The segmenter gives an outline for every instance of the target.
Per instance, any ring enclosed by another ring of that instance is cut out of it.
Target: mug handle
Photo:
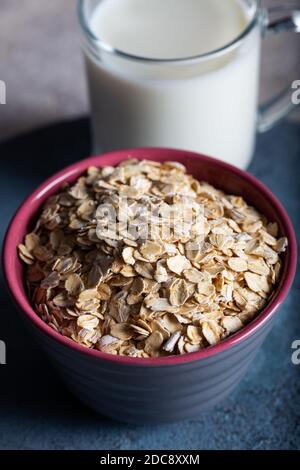
[[[300,33],[300,12],[299,5],[294,7],[290,4],[266,9],[263,10],[262,19],[262,32],[263,38],[268,37],[281,32],[293,32]],[[298,106],[298,103],[293,102],[292,97],[292,85],[289,88],[283,91],[275,97],[270,100],[259,108],[257,127],[258,132],[262,133],[268,131]],[[270,16],[274,13],[279,13],[281,12],[285,13],[285,16],[279,20],[271,21]],[[296,85],[300,84],[298,80]]]

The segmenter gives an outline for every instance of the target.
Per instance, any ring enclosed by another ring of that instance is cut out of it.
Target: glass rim
[[[164,64],[174,64],[195,61],[217,57],[237,47],[241,44],[241,43],[255,27],[260,17],[261,7],[262,0],[255,0],[255,10],[252,19],[243,31],[235,38],[221,47],[205,53],[190,56],[175,58],[158,58],[146,57],[129,53],[114,47],[110,44],[94,34],[85,15],[84,8],[85,0],[77,0],[77,12],[79,20],[79,23],[83,32],[91,43],[96,46],[101,50],[105,52],[127,60],[149,63]]]

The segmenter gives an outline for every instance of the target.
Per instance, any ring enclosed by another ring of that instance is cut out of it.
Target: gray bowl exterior
[[[171,422],[197,418],[201,412],[217,404],[230,394],[240,381],[257,353],[272,325],[274,318],[274,314],[269,321],[264,324],[247,338],[235,345],[209,357],[194,361],[171,365],[129,365],[91,357],[61,344],[44,334],[31,323],[27,322],[40,345],[45,351],[69,390],[81,401],[97,412],[119,421],[138,424],[151,424]]]

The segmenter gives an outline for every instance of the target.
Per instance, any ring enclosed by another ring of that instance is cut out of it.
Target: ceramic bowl
[[[225,399],[239,383],[273,325],[276,313],[287,295],[295,274],[297,251],[294,232],[288,216],[280,203],[266,187],[251,175],[219,160],[189,152],[169,149],[146,149],[124,150],[97,156],[78,162],[53,176],[40,186],[22,205],[12,220],[5,239],[3,255],[3,266],[8,288],[26,323],[71,392],[87,405],[99,413],[121,421],[141,424],[167,422],[196,418],[201,412]],[[17,254],[17,247],[34,222],[47,198],[57,192],[65,182],[74,182],[90,166],[115,165],[129,157],[161,161],[176,160],[186,165],[188,172],[198,179],[204,180],[228,193],[240,195],[250,204],[254,206],[270,220],[278,223],[281,236],[288,237],[289,245],[283,257],[283,268],[280,282],[272,299],[260,314],[249,324],[241,330],[218,344],[197,352],[184,355],[145,359],[116,356],[83,347],[57,333],[41,320],[32,308],[27,296],[24,281],[24,270]]]

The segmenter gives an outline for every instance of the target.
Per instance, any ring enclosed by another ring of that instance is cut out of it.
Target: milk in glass
[[[98,54],[86,48],[85,53],[90,94],[95,152],[123,148],[157,146],[185,149],[207,154],[245,168],[251,159],[255,137],[260,49],[260,28],[255,28],[239,42],[235,41],[246,29],[250,21],[249,13],[246,7],[247,2],[239,0],[102,0],[94,7],[89,20],[89,27],[95,38],[101,41]],[[119,55],[114,49],[123,52]]]

